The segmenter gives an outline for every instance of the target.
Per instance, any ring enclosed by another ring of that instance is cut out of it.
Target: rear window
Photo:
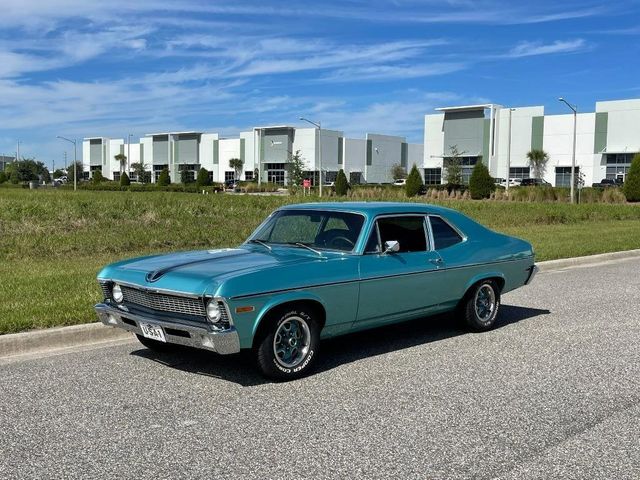
[[[463,240],[460,234],[452,227],[440,217],[430,216],[429,219],[431,226],[434,242],[434,249],[437,250],[447,248],[461,242]]]

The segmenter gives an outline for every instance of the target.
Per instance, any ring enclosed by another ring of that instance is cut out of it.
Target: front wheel
[[[490,329],[494,326],[500,304],[500,292],[496,283],[490,279],[477,283],[470,291],[463,306],[463,313],[466,324],[472,329],[478,331],[485,331]]]
[[[266,376],[278,380],[292,380],[308,374],[317,355],[319,343],[319,324],[311,312],[301,308],[292,310],[283,314],[269,327],[256,349],[256,359],[259,370]]]

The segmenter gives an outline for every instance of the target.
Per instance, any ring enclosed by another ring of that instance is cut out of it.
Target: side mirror
[[[400,245],[398,241],[392,240],[384,242],[384,254],[398,252],[400,249]]]

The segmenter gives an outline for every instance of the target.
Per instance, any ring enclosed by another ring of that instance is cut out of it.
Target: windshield
[[[364,220],[363,216],[356,214],[343,212],[297,210],[283,210],[275,213],[250,237],[249,242],[268,244],[286,244],[300,247],[305,246],[320,249],[336,250],[349,252],[353,250],[359,236]]]

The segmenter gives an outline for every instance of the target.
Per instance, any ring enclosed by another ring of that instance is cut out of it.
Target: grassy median
[[[168,192],[112,192],[0,189],[0,333],[94,321],[92,306],[101,297],[94,277],[102,265],[115,260],[150,253],[237,245],[274,209],[285,203],[309,201],[309,197],[274,196],[204,195]],[[529,240],[535,247],[538,260],[544,260],[640,248],[640,206],[594,204],[574,206],[558,203],[531,203],[476,201],[447,201],[438,203],[460,210],[493,229]]]

